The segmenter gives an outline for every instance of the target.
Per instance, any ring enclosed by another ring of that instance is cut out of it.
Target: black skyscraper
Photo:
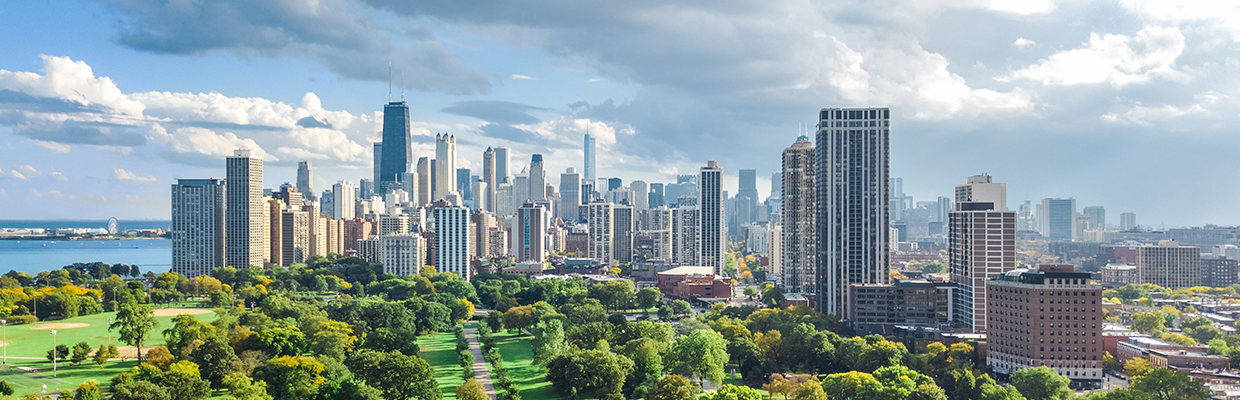
[[[399,187],[398,182],[402,173],[410,172],[408,166],[412,156],[409,119],[409,108],[403,100],[398,102],[390,102],[385,106],[382,141],[382,153],[380,171],[380,181],[377,186],[385,193],[392,188]]]

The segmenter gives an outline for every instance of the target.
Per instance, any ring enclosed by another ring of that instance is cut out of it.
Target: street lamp
[[[7,347],[10,345],[7,341],[7,319],[0,319],[0,326],[3,326],[2,331],[3,329],[3,339],[4,343],[3,356],[3,365],[7,367]]]
[[[56,358],[58,357],[57,352],[56,346],[57,346],[56,342],[57,330],[50,330],[50,332],[53,337],[53,376],[56,377],[57,375],[57,367]]]

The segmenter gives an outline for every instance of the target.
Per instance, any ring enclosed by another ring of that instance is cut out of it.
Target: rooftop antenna
[[[392,98],[392,65],[390,61],[389,62],[389,103],[391,102]]]
[[[403,103],[405,100],[404,91],[405,93],[404,81],[403,68],[402,71],[402,75],[401,73],[402,79],[402,84],[401,99]]]

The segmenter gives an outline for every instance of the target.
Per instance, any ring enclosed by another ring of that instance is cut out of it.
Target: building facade
[[[376,179],[377,189],[384,193],[398,186],[401,174],[407,172],[408,166],[412,160],[412,153],[411,133],[409,119],[409,108],[404,101],[386,103],[384,110],[382,140],[382,154],[380,158],[379,175]]]
[[[631,205],[616,204],[612,206],[613,224],[613,247],[612,258],[621,264],[633,262],[633,248],[635,224],[635,207]]]
[[[1238,273],[1239,274],[1237,260],[1224,257],[1208,257],[1201,259],[1201,277],[1202,281],[1201,286],[1216,287],[1228,287],[1237,283]]]
[[[714,267],[717,275],[724,275],[724,254],[727,250],[727,232],[725,231],[723,206],[724,196],[722,188],[722,168],[714,161],[708,161],[707,165],[700,168],[698,181],[700,186],[698,199],[700,227],[698,231],[699,237],[698,261],[700,265]]]
[[[587,205],[588,246],[587,257],[598,261],[608,266],[612,259],[614,226],[613,213],[613,204],[602,201],[595,201]]]
[[[436,134],[436,155],[434,169],[433,191],[431,201],[438,201],[447,198],[449,194],[454,192],[457,186],[456,181],[456,144],[454,135],[442,134]]]
[[[1047,198],[1042,200],[1038,216],[1040,223],[1040,232],[1047,240],[1074,240],[1076,232],[1076,203],[1074,198],[1063,199],[1059,198]]]
[[[782,151],[782,174],[780,191],[782,195],[782,247],[783,273],[781,277],[786,293],[815,293],[817,286],[817,232],[815,228],[817,215],[817,196],[815,182],[817,159],[815,149],[807,136],[800,136],[792,145]]]
[[[470,233],[470,210],[462,206],[437,203],[432,212],[433,216],[434,246],[434,265],[439,273],[451,272],[456,274],[466,281],[470,280],[471,276],[470,269],[471,240]]]
[[[992,203],[958,202],[956,211],[949,213],[949,241],[948,256],[949,280],[958,286],[952,300],[954,321],[976,332],[986,332],[986,286],[986,282],[1016,268],[1016,212],[997,210]]]
[[[515,253],[518,262],[543,262],[547,256],[547,233],[549,222],[549,218],[547,210],[541,206],[527,200],[517,211],[517,218],[513,220],[515,224],[513,230],[517,240],[515,247]]]
[[[266,234],[264,227],[266,206],[263,200],[263,160],[252,156],[252,151],[248,149],[235,150],[234,156],[226,158],[226,207],[225,264],[239,269],[251,266],[263,267],[267,244],[265,240]]]
[[[171,271],[179,273],[187,277],[207,275],[216,268],[225,266],[225,197],[226,187],[222,181],[215,179],[180,179],[177,184],[172,185],[171,227],[172,261]]]
[[[1145,246],[1137,247],[1137,271],[1142,283],[1151,283],[1165,288],[1176,289],[1192,287],[1202,285],[1200,248],[1195,246],[1183,246],[1172,240],[1163,240],[1156,246]]]
[[[1074,273],[1072,265],[1043,265],[1037,270],[1020,269],[1007,272],[998,278],[987,281],[988,323],[990,328],[987,334],[988,346],[987,363],[996,373],[1007,375],[1019,370],[1046,366],[1077,383],[1097,384],[1103,377],[1103,349],[1102,326],[1104,322],[1101,303],[1102,288],[1090,279],[1090,273]]]
[[[403,233],[384,236],[379,239],[379,251],[384,273],[389,273],[398,277],[402,277],[413,274],[418,274],[425,263],[426,241],[420,234]]]

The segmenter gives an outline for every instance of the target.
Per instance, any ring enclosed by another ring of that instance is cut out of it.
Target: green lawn
[[[455,348],[456,340],[454,333],[450,329],[436,334],[418,337],[420,355],[434,370],[434,376],[438,383],[445,399],[455,399],[455,389],[465,382],[462,376],[464,371],[459,364],[459,359]]]
[[[551,383],[546,380],[546,375],[541,368],[533,364],[533,357],[531,344],[532,336],[525,335],[519,336],[505,332],[493,335],[505,366],[508,370],[524,399],[559,399],[566,398],[552,389]]]

